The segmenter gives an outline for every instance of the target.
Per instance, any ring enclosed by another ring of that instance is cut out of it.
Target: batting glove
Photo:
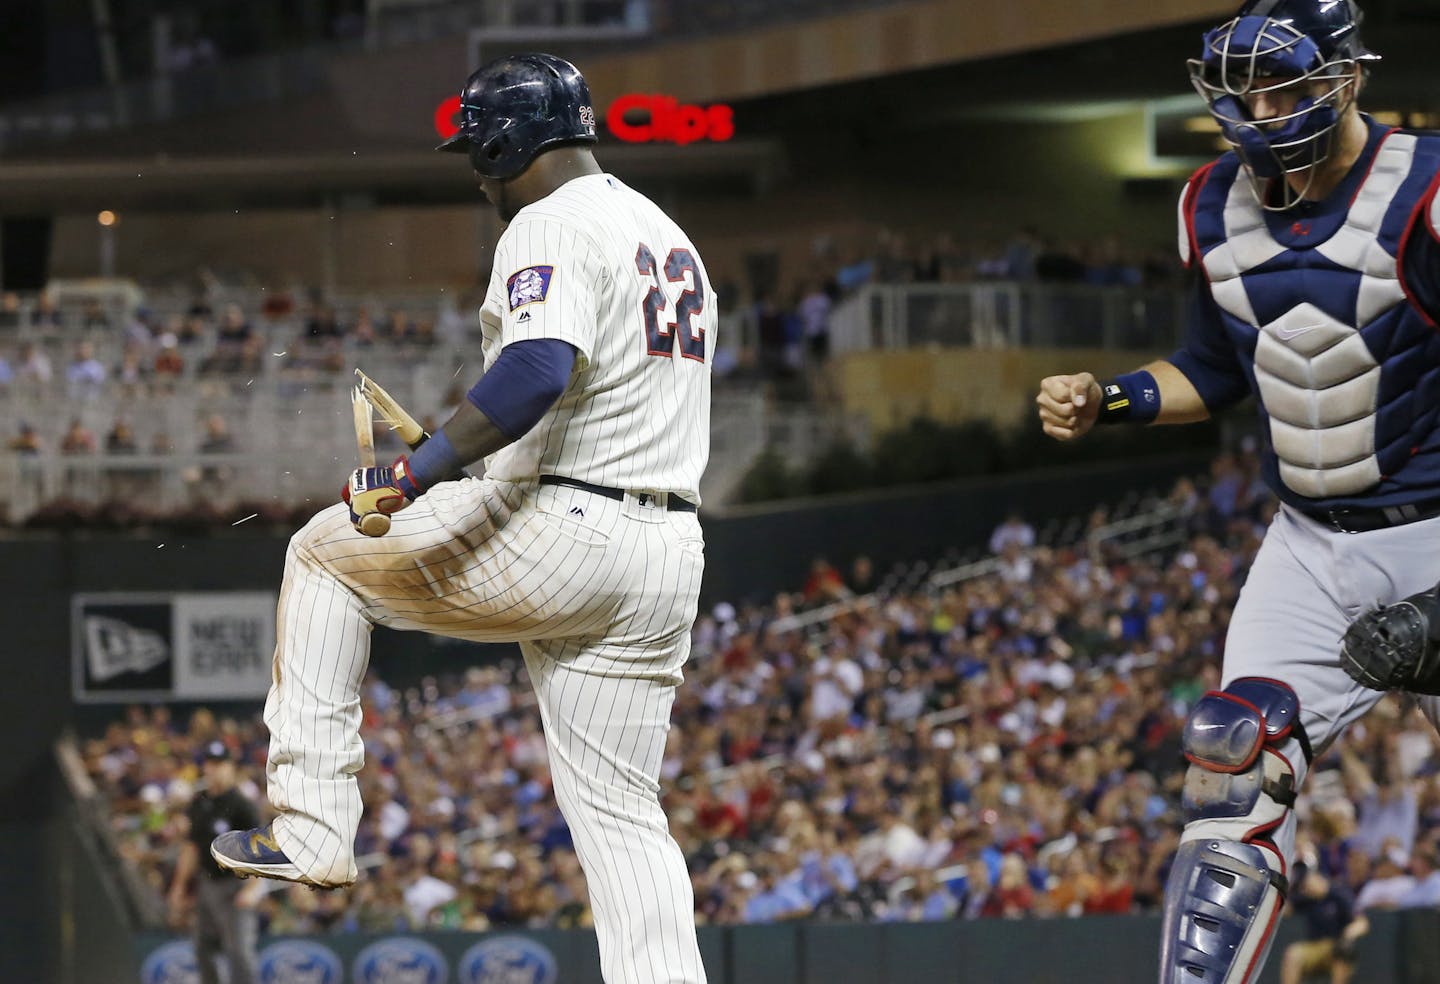
[[[351,475],[349,481],[342,489],[342,499],[349,507],[352,525],[359,531],[363,517],[376,513],[390,515],[403,509],[424,491],[412,478],[406,456],[400,456],[392,465],[357,468]]]

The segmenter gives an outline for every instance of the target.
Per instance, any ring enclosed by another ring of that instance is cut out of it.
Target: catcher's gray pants
[[[1289,685],[1299,696],[1301,720],[1317,755],[1376,704],[1383,694],[1355,684],[1338,662],[1339,644],[1349,623],[1362,613],[1432,587],[1440,581],[1440,517],[1392,528],[1356,534],[1339,532],[1283,505],[1270,527],[1234,611],[1225,646],[1222,687],[1239,677],[1256,676],[1278,679]],[[1287,875],[1293,863],[1296,821],[1293,810],[1272,836],[1284,855]],[[1303,783],[1308,764],[1292,739],[1284,750],[1295,769],[1297,788]],[[1440,698],[1422,697],[1419,705],[1433,724],[1440,720]]]
[[[258,919],[256,911],[237,907],[236,897],[243,886],[241,880],[230,877],[212,879],[202,875],[198,878],[194,932],[194,943],[201,984],[221,984],[217,958],[223,953],[229,964],[228,984],[254,984],[257,978],[256,948],[258,933]]]

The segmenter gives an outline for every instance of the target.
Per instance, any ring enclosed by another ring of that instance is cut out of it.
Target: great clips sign
[[[615,138],[628,143],[668,143],[683,145],[705,140],[716,142],[729,141],[734,135],[733,112],[729,105],[716,104],[705,107],[682,103],[673,97],[660,94],[631,93],[617,98],[605,113],[605,126]],[[460,98],[452,95],[437,106],[434,117],[434,126],[441,137],[447,139],[458,130],[457,118],[460,110]]]

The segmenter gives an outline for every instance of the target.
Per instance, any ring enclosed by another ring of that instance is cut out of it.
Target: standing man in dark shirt
[[[171,918],[177,925],[184,921],[190,883],[195,882],[193,933],[201,984],[220,984],[217,958],[223,953],[229,962],[229,984],[254,984],[257,978],[256,961],[257,913],[238,899],[245,884],[222,871],[211,857],[208,847],[212,839],[225,831],[258,828],[260,821],[258,810],[236,787],[237,769],[225,745],[216,740],[205,747],[203,766],[203,788],[195,795],[187,811],[189,830],[178,860],[168,899]]]
[[[1305,939],[1289,944],[1284,953],[1281,966],[1281,984],[1294,984],[1320,974],[1333,984],[1348,984],[1355,970],[1355,948],[1358,938],[1368,931],[1369,923],[1364,915],[1355,913],[1353,895],[1346,886],[1325,876],[1316,868],[1307,869],[1301,865],[1297,871],[1296,895],[1290,903],[1295,914],[1306,921]]]

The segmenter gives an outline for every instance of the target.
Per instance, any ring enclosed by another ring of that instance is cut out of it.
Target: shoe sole
[[[355,882],[333,883],[321,883],[300,874],[294,865],[266,865],[234,860],[219,853],[212,847],[210,853],[217,865],[243,879],[257,877],[290,882],[304,885],[313,889],[325,890],[349,887]]]

